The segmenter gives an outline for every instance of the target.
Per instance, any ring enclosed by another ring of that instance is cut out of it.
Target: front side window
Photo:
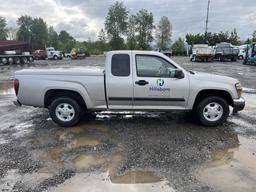
[[[111,72],[113,76],[123,76],[123,77],[131,75],[130,74],[130,56],[127,54],[116,54],[112,56],[111,67]]]
[[[136,55],[137,74],[140,77],[159,77],[166,78],[174,76],[174,70],[177,68],[164,59],[160,57],[156,56],[146,55]]]

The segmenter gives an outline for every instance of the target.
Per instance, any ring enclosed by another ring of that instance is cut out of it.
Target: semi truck
[[[112,51],[107,53],[105,68],[99,67],[76,67],[53,69],[26,69],[21,71],[15,72],[14,89],[17,97],[16,106],[24,105],[47,108],[53,121],[61,126],[66,127],[73,126],[77,124],[83,115],[93,112],[109,110],[112,111],[170,111],[177,110],[193,112],[201,123],[206,126],[216,126],[224,123],[229,115],[230,105],[236,112],[244,109],[245,101],[241,96],[242,92],[242,87],[238,80],[228,77],[186,70],[162,53],[150,51],[138,51],[126,50],[124,51]]]
[[[33,55],[30,54],[31,49],[28,43],[26,42],[11,40],[1,40],[0,43],[0,64],[4,65],[9,64],[25,64],[33,61]]]

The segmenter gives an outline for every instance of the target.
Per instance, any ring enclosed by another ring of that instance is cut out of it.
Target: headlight
[[[241,97],[242,91],[242,87],[240,83],[236,83],[235,85],[237,92],[238,97]]]

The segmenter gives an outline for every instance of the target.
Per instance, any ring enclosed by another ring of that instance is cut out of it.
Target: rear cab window
[[[115,54],[112,56],[111,65],[111,72],[113,76],[117,76],[124,77],[130,76],[130,56],[127,54]]]

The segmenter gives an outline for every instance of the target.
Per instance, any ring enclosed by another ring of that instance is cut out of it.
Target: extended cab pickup
[[[219,125],[225,121],[229,115],[229,106],[232,106],[234,111],[244,110],[245,102],[241,95],[242,89],[240,83],[235,79],[228,77],[197,72],[187,71],[181,67],[168,57],[161,53],[148,51],[129,51],[112,51],[107,53],[105,68],[82,67],[78,68],[36,69],[28,69],[19,71],[15,73],[15,77],[14,86],[17,97],[17,104],[48,108],[51,117],[53,121],[62,126],[72,126],[78,123],[82,115],[89,112],[107,110],[130,111],[163,111],[178,110],[193,111],[197,116],[200,122],[206,126],[215,126]]]

